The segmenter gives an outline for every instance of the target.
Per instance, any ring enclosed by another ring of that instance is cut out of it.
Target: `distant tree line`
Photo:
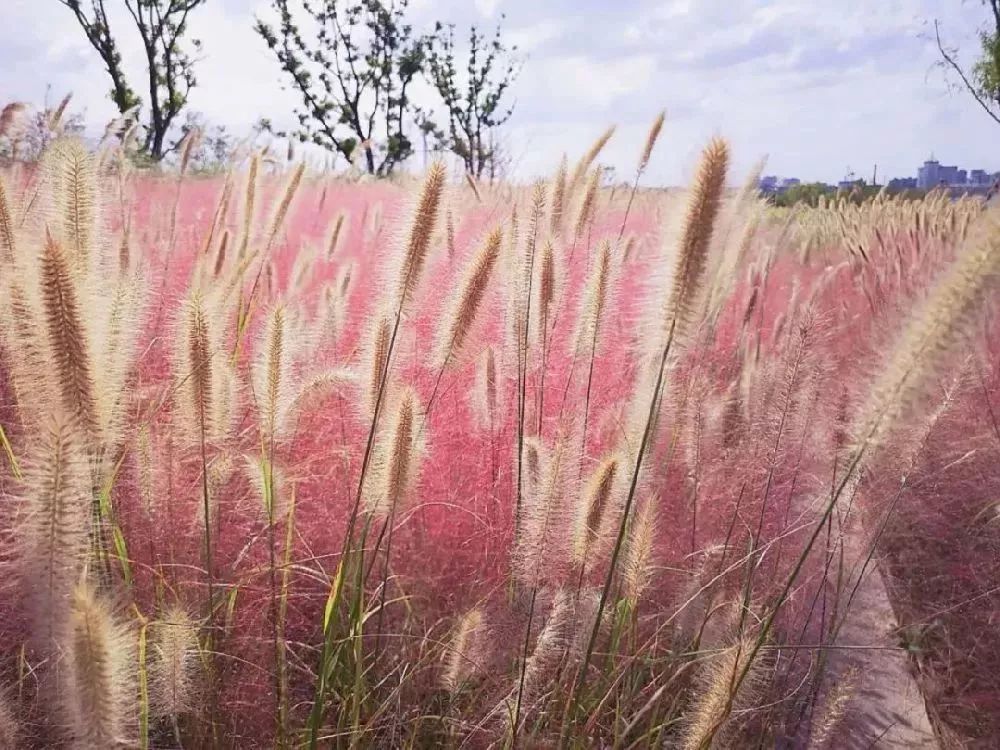
[[[500,22],[490,36],[473,24],[468,30],[466,50],[456,45],[454,24],[438,21],[429,34],[416,33],[409,19],[409,0],[270,0],[271,18],[255,18],[254,28],[272,53],[288,84],[302,101],[295,111],[297,126],[282,130],[263,117],[257,128],[294,141],[314,144],[378,177],[388,175],[415,153],[417,138],[425,150],[453,152],[473,177],[494,176],[504,163],[498,130],[514,113],[510,90],[521,71],[516,47],[504,43]],[[205,119],[186,110],[191,89],[198,84],[194,73],[202,43],[190,35],[190,20],[206,0],[121,0],[132,21],[128,28],[112,29],[103,0],[57,0],[72,11],[91,46],[100,57],[111,82],[110,96],[123,119],[131,120],[141,133],[135,151],[155,163],[173,153],[193,129],[198,129],[206,156],[219,156],[233,140],[222,128],[208,134]],[[145,84],[133,86],[122,66],[120,34],[137,33],[146,56]],[[430,106],[419,106],[411,96],[418,79],[426,82],[437,97]]]
[[[872,199],[884,190],[889,194],[905,200],[917,200],[927,195],[928,190],[909,188],[898,190],[877,185],[869,185],[863,180],[858,180],[849,188],[832,186],[825,183],[805,183],[794,185],[779,193],[765,194],[763,198],[773,205],[781,207],[789,207],[800,203],[814,207],[818,205],[820,198],[824,197],[828,200],[842,198],[854,203],[860,203]]]

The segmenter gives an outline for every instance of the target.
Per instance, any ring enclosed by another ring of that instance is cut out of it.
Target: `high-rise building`
[[[919,188],[924,189],[928,189],[937,186],[940,179],[939,177],[940,163],[931,156],[918,170],[917,183]]]

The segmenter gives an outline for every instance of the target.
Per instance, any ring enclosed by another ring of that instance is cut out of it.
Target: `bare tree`
[[[935,38],[941,58],[941,65],[957,74],[961,81],[961,85],[975,100],[991,119],[1000,125],[1000,0],[980,0],[991,11],[990,18],[985,27],[980,32],[980,39],[982,55],[968,71],[958,61],[958,52],[956,48],[946,46],[942,39],[939,21],[934,22]]]
[[[368,173],[379,175],[388,174],[414,151],[406,129],[419,119],[419,109],[410,101],[408,89],[423,66],[423,43],[413,35],[412,27],[404,20],[409,0],[300,0],[294,10],[288,0],[271,0],[279,21],[277,28],[258,18],[255,27],[302,98],[303,106],[296,111],[299,127],[295,134],[301,141],[311,141],[350,160],[356,148],[362,148]]]
[[[180,139],[168,147],[166,140],[175,119],[187,103],[189,91],[197,84],[194,74],[195,59],[183,47],[189,14],[206,0],[122,0],[140,36],[147,63],[148,116],[145,125],[143,151],[157,162],[175,148]],[[104,0],[90,0],[90,10],[85,9],[81,0],[58,0],[73,12],[92,47],[98,52],[112,81],[111,98],[123,115],[143,102],[128,82],[123,69],[118,43],[110,27]],[[200,50],[200,40],[192,39],[191,44],[196,52]]]
[[[503,43],[499,23],[491,41],[473,25],[469,33],[469,50],[463,73],[459,73],[454,37],[455,25],[438,23],[428,45],[427,67],[429,78],[442,100],[448,114],[448,134],[442,137],[446,147],[462,159],[468,173],[479,179],[487,169],[491,175],[499,166],[493,163],[498,154],[494,146],[496,131],[513,114],[514,104],[503,108],[502,101],[519,73],[520,66],[514,55],[517,46],[507,48]]]

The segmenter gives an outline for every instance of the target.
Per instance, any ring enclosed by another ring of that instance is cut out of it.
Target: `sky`
[[[502,0],[411,0],[410,15],[416,30],[429,29],[436,20],[491,29],[502,19],[506,41],[518,45],[523,64],[514,92],[516,107],[505,134],[515,176],[524,179],[551,173],[564,152],[577,157],[610,124],[618,128],[601,159],[623,178],[631,174],[650,122],[662,108],[668,113],[662,137],[643,182],[678,186],[691,177],[701,145],[718,134],[732,143],[734,182],[765,155],[769,174],[835,183],[849,171],[868,178],[877,163],[879,177],[914,176],[918,165],[932,153],[944,163],[1000,171],[999,127],[938,67],[932,22],[939,19],[944,37],[970,61],[977,49],[976,29],[987,17],[980,0]],[[0,0],[0,102],[18,100],[40,104],[73,92],[73,104],[98,131],[115,115],[108,77],[69,10],[57,0]],[[275,60],[252,28],[255,16],[270,17],[267,0],[210,0],[190,15],[191,32],[204,43],[189,107],[243,135],[260,116],[280,126],[292,124],[296,95],[285,88]],[[112,28],[119,35],[126,69],[139,90],[144,59],[121,0],[106,0]]]

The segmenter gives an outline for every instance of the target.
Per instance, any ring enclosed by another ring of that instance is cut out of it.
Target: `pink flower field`
[[[755,193],[756,175],[733,174],[728,142],[708,141],[684,191],[602,185],[593,164],[603,143],[537,184],[474,181],[434,163],[424,173],[376,183],[250,152],[214,177],[134,168],[109,144],[94,151],[67,137],[51,144],[39,164],[0,167],[0,488],[5,570],[0,627],[0,747],[678,747],[868,747],[879,738],[896,746],[987,747],[1000,732],[1000,654],[994,633],[1000,613],[1000,331],[997,316],[1000,220],[976,198],[837,198],[813,208],[775,209]]]

